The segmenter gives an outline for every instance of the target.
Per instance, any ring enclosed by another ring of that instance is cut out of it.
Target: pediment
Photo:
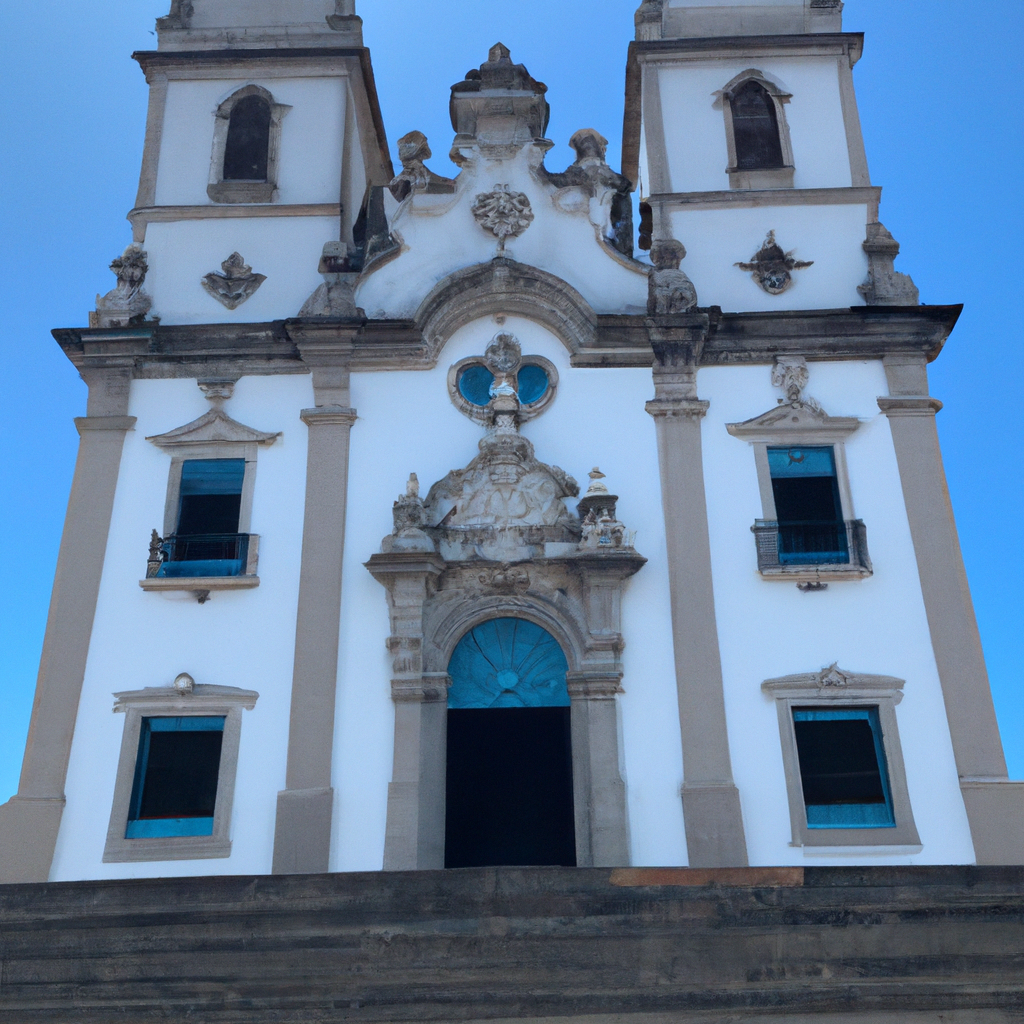
[[[190,423],[160,435],[151,436],[146,439],[164,450],[197,445],[242,444],[271,445],[281,436],[280,432],[274,433],[263,432],[247,426],[231,418],[221,408],[215,408]]]
[[[759,441],[770,442],[789,439],[795,442],[826,439],[843,440],[858,429],[860,422],[856,417],[831,417],[816,403],[799,401],[791,403],[783,403],[752,419],[739,423],[728,424],[727,429],[731,435],[753,442]]]

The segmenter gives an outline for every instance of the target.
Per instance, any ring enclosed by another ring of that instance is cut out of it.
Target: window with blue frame
[[[477,406],[484,407],[490,403],[492,396],[490,390],[495,380],[493,373],[483,364],[470,364],[461,371],[458,380],[458,388],[463,398]],[[538,401],[547,393],[550,383],[547,371],[541,366],[533,364],[524,364],[520,369],[517,376],[517,393],[521,404],[530,405]]]
[[[778,529],[778,558],[781,565],[845,564],[850,562],[850,548],[843,516],[834,450],[832,446],[769,447],[767,451]]]
[[[212,835],[225,719],[221,717],[186,717],[143,718],[135,774],[125,837],[129,839]]]
[[[182,465],[177,526],[175,534],[164,541],[165,560],[158,573],[159,577],[204,577],[235,576],[243,574],[247,562],[249,536],[238,533],[245,468],[245,459],[186,460]]]
[[[877,707],[849,707],[845,708],[793,708],[793,719],[808,828],[815,829],[896,827],[889,776]]]

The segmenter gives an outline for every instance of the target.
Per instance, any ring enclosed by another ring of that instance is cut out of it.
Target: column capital
[[[659,397],[646,403],[646,411],[655,418],[684,418],[692,420],[700,420],[704,418],[710,405],[708,401],[690,397]]]
[[[586,670],[578,672],[569,672],[566,677],[568,691],[571,699],[576,698],[583,698],[589,700],[614,700],[617,694],[622,692],[621,682],[623,673],[621,671]]]
[[[425,673],[416,677],[392,678],[391,683],[392,700],[396,703],[447,703],[448,692],[452,682],[448,673]]]
[[[897,417],[920,416],[933,417],[943,408],[943,403],[939,400],[926,395],[908,396],[879,397],[877,401],[881,410],[890,418]]]
[[[352,426],[358,417],[355,409],[347,407],[332,405],[301,410],[300,419],[309,426],[320,425],[343,425]]]
[[[125,432],[134,428],[138,418],[129,416],[89,416],[75,418],[74,422],[80,435],[86,432],[95,431],[108,431]]]

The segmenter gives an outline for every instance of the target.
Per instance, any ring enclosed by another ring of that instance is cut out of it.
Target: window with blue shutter
[[[769,447],[767,452],[779,534],[779,564],[786,565],[841,564],[850,562],[847,531],[843,515],[833,446],[812,446],[808,447]]]

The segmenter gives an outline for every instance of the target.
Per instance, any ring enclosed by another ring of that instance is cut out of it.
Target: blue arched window
[[[527,620],[514,618],[496,618],[480,624],[464,636],[456,647],[449,664],[449,674],[452,679],[448,702],[449,709],[521,708],[530,707],[568,707],[570,702],[566,683],[567,661],[559,643],[543,628]]]

